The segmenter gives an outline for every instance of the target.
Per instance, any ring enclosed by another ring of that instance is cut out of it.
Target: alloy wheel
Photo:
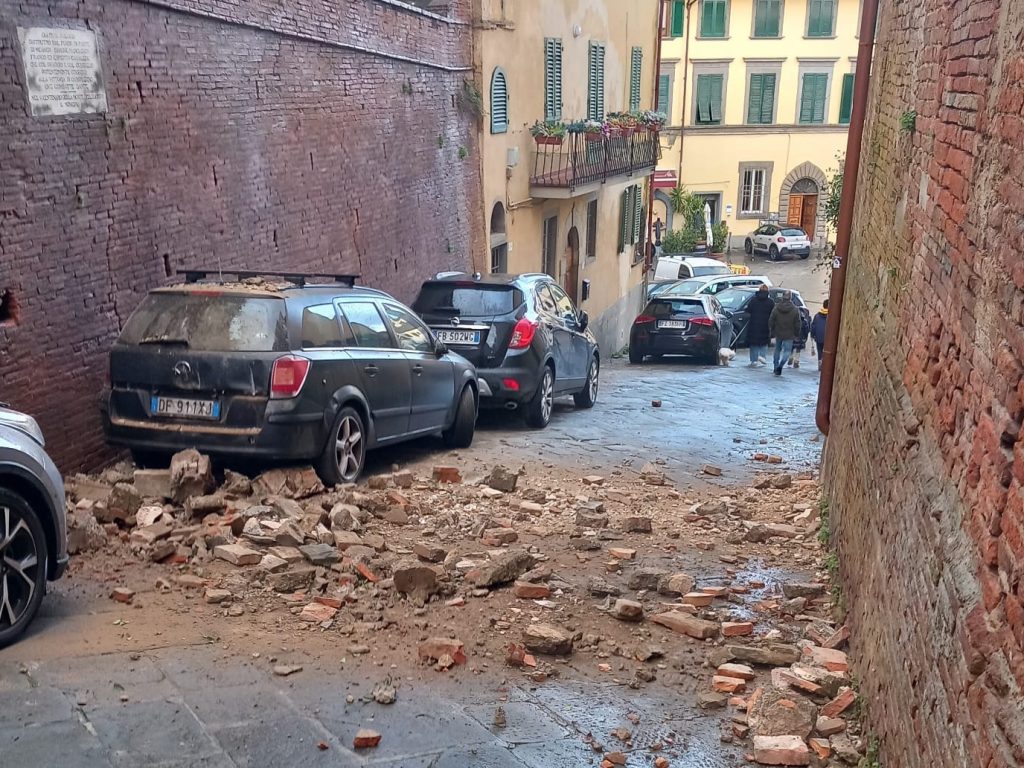
[[[0,507],[0,630],[15,625],[32,604],[38,576],[38,570],[42,565],[39,558],[38,545],[28,525],[17,511],[8,507]]]
[[[362,463],[365,446],[361,426],[357,419],[351,416],[345,416],[340,422],[336,439],[336,457],[339,474],[345,482],[352,482],[358,475]]]
[[[591,367],[589,379],[589,394],[591,402],[596,402],[599,388],[599,366],[596,359],[591,361]]]
[[[545,423],[549,420],[553,409],[553,383],[550,369],[547,369],[544,375],[541,386],[542,387],[541,408],[543,418]]]

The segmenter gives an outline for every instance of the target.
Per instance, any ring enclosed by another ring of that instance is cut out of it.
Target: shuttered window
[[[505,74],[500,68],[496,68],[492,75],[490,95],[491,123],[491,134],[505,133],[508,128],[508,101],[507,82]]]
[[[545,47],[545,120],[560,120],[562,116],[562,40],[557,38],[546,38],[544,43]]]
[[[851,73],[843,74],[839,119],[839,124],[849,124],[851,121],[852,110],[853,90],[855,75]]]
[[[598,202],[596,199],[588,202],[587,209],[587,215],[586,234],[587,238],[586,249],[586,259],[591,260],[596,258],[597,233],[598,217]]]
[[[700,124],[720,124],[722,120],[722,104],[723,74],[698,74],[696,84],[696,108],[695,123]]]
[[[589,120],[602,121],[605,116],[605,47],[603,43],[591,41],[589,45],[588,70],[588,87],[587,116]]]
[[[754,37],[779,37],[781,28],[781,0],[754,0]]]
[[[825,108],[827,93],[828,75],[823,73],[805,73],[803,76],[799,119],[799,123],[812,124],[819,124],[825,122]]]
[[[629,106],[629,110],[637,110],[640,108],[641,96],[642,72],[643,49],[639,47],[633,47],[631,54],[631,62],[629,87],[630,91]]]
[[[726,37],[728,0],[701,0],[700,32],[700,36],[706,38],[722,38]]]
[[[671,11],[672,15],[671,22],[671,37],[682,37],[684,30],[685,6],[685,0],[674,0],[671,4]]]
[[[631,244],[639,243],[641,239],[641,230],[643,214],[643,203],[640,185],[633,185],[633,224]]]
[[[834,33],[835,12],[836,6],[835,0],[808,0],[808,14],[807,37],[832,37]]]
[[[747,124],[771,124],[773,120],[773,113],[776,85],[776,75],[772,73],[755,73],[750,75],[749,82],[749,95],[747,117]]]
[[[658,97],[657,110],[665,113],[670,116],[670,106],[671,76],[668,74],[660,74],[658,82]]]
[[[641,188],[639,185],[631,185],[624,190],[621,197],[619,242],[618,249],[620,253],[629,245],[634,245],[641,241],[642,224],[644,216]]]

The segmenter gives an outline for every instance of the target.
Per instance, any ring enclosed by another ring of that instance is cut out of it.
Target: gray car
[[[67,567],[66,524],[64,490],[61,476],[44,449],[44,437],[34,419],[22,413],[0,406],[0,648],[10,644],[21,636],[37,612],[44,596],[47,581],[59,579]]]

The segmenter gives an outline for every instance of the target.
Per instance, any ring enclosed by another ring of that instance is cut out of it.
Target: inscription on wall
[[[95,33],[84,29],[31,27],[18,29],[30,109],[33,116],[44,116],[106,112],[106,103]]]

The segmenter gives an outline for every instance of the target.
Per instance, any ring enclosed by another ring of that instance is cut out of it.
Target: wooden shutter
[[[703,0],[700,33],[701,37],[710,37],[719,38],[725,36],[726,24],[727,0]]]
[[[591,41],[589,47],[588,76],[588,119],[599,121],[603,120],[605,115],[604,80],[605,46],[601,43]]]
[[[639,110],[641,99],[642,69],[643,49],[639,47],[632,47],[630,78],[630,93],[629,106],[630,110]]]
[[[642,208],[643,210],[641,190],[640,185],[633,185],[633,219],[632,244],[640,242],[642,219]]]
[[[749,94],[748,103],[747,122],[751,124],[758,124],[762,122],[763,86],[765,74],[751,74],[749,82]]]
[[[723,75],[711,75],[709,84],[710,94],[710,99],[708,117],[710,123],[717,124],[722,121],[722,105]]]
[[[496,68],[492,75],[490,96],[491,120],[491,134],[506,133],[508,126],[508,103],[507,82],[505,74],[500,68]]]
[[[807,36],[812,37],[830,37],[833,33],[833,19],[835,11],[835,5],[834,0],[808,0],[808,27]]]
[[[557,38],[545,38],[545,120],[560,120],[562,115],[562,40]]]
[[[696,85],[696,112],[695,119],[697,123],[704,123],[708,122],[707,109],[710,99],[710,80],[708,75],[698,75]]]
[[[658,84],[658,102],[655,109],[668,114],[670,110],[669,100],[670,98],[670,75],[664,74],[660,74]],[[669,119],[672,117],[669,114]]]
[[[620,215],[620,223],[618,243],[618,252],[622,253],[627,241],[627,228],[629,224],[628,219],[630,208],[630,200],[629,187],[623,191],[621,196]]]
[[[799,123],[823,123],[827,86],[828,75],[821,73],[806,73],[803,77],[803,84],[800,108]]]
[[[671,37],[679,37],[683,35],[684,31],[685,5],[685,0],[673,0],[671,7]]]
[[[780,33],[780,0],[755,0],[755,14],[754,37],[778,37]]]
[[[839,124],[848,124],[851,122],[853,90],[855,75],[851,73],[843,74],[839,119]]]

